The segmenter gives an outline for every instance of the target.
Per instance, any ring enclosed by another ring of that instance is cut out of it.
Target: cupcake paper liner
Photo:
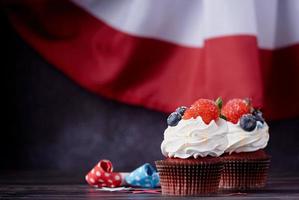
[[[203,163],[205,162],[197,163],[183,163],[185,162],[177,163],[170,163],[166,161],[160,160],[162,161],[156,161],[156,166],[159,173],[162,192],[163,195],[191,196],[201,195],[205,194],[216,193],[218,190],[221,174],[223,168],[223,164],[221,161],[214,163]]]
[[[220,189],[239,190],[254,190],[258,189],[263,188],[266,184],[270,162],[269,158],[264,159],[248,160],[224,160],[224,167],[222,173],[219,187]]]

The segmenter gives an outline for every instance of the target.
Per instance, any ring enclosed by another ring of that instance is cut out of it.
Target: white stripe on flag
[[[250,35],[257,35],[259,46],[263,48],[270,49],[286,46],[299,42],[299,0],[162,0],[109,0],[105,1],[91,0],[72,0],[78,5],[86,10],[94,16],[116,29],[132,35],[159,39],[190,47],[202,47],[205,39],[217,37],[243,34]]]

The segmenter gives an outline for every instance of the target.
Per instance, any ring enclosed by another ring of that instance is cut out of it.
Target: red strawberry
[[[219,109],[214,101],[207,99],[199,99],[193,104],[192,104],[190,108],[186,110],[183,116],[183,119],[186,119],[195,118],[199,116],[201,116],[202,120],[207,124],[208,124],[213,120],[217,120],[219,116]]]
[[[229,121],[235,124],[236,124],[242,115],[250,113],[251,109],[251,104],[249,100],[245,99],[232,99],[227,102],[222,109],[222,115],[226,117],[227,121]]]

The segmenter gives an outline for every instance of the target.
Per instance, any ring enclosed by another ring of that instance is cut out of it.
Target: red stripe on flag
[[[273,51],[265,50],[260,50],[260,60],[262,73],[263,77],[264,97],[264,108],[266,112],[265,114],[273,119],[278,119],[290,117],[294,117],[299,116],[299,44],[284,48]]]
[[[148,39],[129,35],[114,29],[72,4],[65,2],[63,7],[67,7],[67,15],[65,9],[55,10],[57,6],[52,7],[36,5],[32,6],[29,13],[11,12],[10,17],[16,29],[26,41],[32,45],[43,57],[83,87],[97,94],[126,103],[145,106],[154,109],[168,112],[173,111],[178,105],[189,105],[199,97],[214,98],[222,96],[225,100],[236,97],[252,97],[255,105],[264,107],[266,115],[272,119],[291,117],[299,115],[299,85],[299,44],[279,50],[259,50],[255,36],[250,35],[222,37],[207,40],[203,48],[189,48],[154,39]]]

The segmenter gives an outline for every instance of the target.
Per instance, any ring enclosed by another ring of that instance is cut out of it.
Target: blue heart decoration
[[[134,186],[146,188],[154,188],[158,186],[160,181],[158,173],[155,169],[154,167],[153,167],[148,163],[145,164],[136,169],[127,176],[125,178],[126,181],[129,185]]]

